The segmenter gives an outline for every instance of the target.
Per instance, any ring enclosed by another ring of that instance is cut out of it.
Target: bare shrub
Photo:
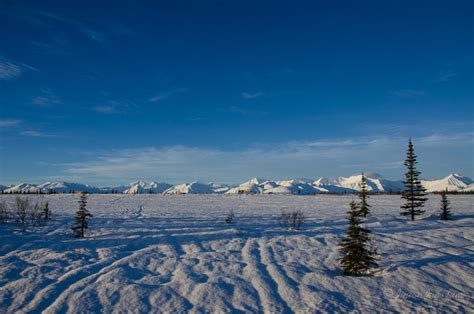
[[[291,212],[287,212],[283,211],[282,212],[279,218],[279,224],[284,228],[288,230],[300,230],[300,229],[304,223],[305,219],[305,218],[304,214],[302,210],[295,210]]]
[[[19,197],[16,197],[16,208],[17,222],[19,226],[23,227],[26,225],[28,216],[29,209],[31,205],[28,197],[23,198]]]
[[[33,204],[28,197],[16,197],[16,220],[19,227],[23,229],[28,225],[38,225],[41,220],[43,216],[43,212],[42,205],[35,203]]]
[[[8,223],[8,222],[10,218],[10,216],[9,209],[7,204],[3,199],[0,203],[0,221],[3,223]]]
[[[34,203],[36,204],[30,206],[28,209],[29,219],[30,219],[29,222],[31,225],[38,225],[41,220],[42,216],[42,211],[41,207],[38,203]]]

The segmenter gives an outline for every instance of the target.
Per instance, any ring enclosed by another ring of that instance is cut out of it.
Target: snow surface
[[[85,239],[74,239],[70,229],[73,215],[77,207],[78,195],[57,194],[53,195],[31,195],[32,200],[49,200],[54,219],[44,226],[29,228],[23,232],[16,230],[13,225],[0,225],[2,244],[0,248],[0,313],[26,312],[44,313],[127,312],[213,312],[217,313],[240,312],[294,312],[305,313],[324,312],[373,311],[464,313],[474,309],[474,216],[472,195],[448,195],[453,207],[454,221],[438,221],[439,195],[430,195],[425,214],[413,223],[399,216],[401,200],[397,195],[371,195],[372,215],[365,225],[373,231],[374,241],[380,253],[379,269],[370,277],[342,277],[339,267],[337,246],[346,228],[346,212],[352,195],[326,195],[304,196],[280,195],[113,195],[89,195],[88,209],[94,214]],[[303,230],[294,232],[284,230],[276,223],[281,210],[302,209],[307,217]],[[236,223],[228,226],[222,222],[230,210],[234,210]],[[1,199],[13,205],[15,195],[1,195]]]

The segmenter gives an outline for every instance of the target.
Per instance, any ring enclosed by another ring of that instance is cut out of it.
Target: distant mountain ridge
[[[261,178],[253,178],[241,184],[234,186],[212,183],[194,182],[175,185],[155,182],[135,181],[126,186],[112,187],[97,187],[78,183],[60,182],[48,182],[38,185],[23,183],[8,187],[0,185],[0,190],[4,193],[67,193],[84,191],[90,193],[112,193],[135,194],[283,194],[306,195],[325,193],[351,193],[359,190],[359,184],[361,180],[361,174],[333,179],[322,177],[316,180],[299,178],[295,179],[274,181]],[[422,180],[421,182],[428,192],[435,192],[447,190],[451,192],[474,192],[474,181],[468,177],[455,173],[453,173],[444,178],[436,180]],[[366,179],[369,192],[382,193],[399,192],[403,190],[403,182],[384,179],[379,174],[367,174]]]

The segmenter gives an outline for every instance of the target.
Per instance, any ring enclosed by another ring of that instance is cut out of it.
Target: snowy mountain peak
[[[453,173],[442,179],[438,180],[423,180],[421,181],[423,185],[427,190],[429,192],[434,192],[447,190],[450,191],[467,191],[468,186],[472,184],[473,180],[457,173]]]
[[[461,174],[456,173],[452,173],[446,178],[449,180],[457,180],[464,183],[468,185],[473,183],[473,180]]]
[[[196,181],[193,182],[177,185],[169,188],[162,193],[167,194],[210,194],[215,193],[214,189],[213,189],[212,185]]]
[[[258,185],[263,183],[269,181],[269,180],[262,178],[255,177],[243,183],[244,184],[249,184],[247,185],[254,184]]]
[[[122,187],[113,188],[117,191],[123,191],[121,192],[127,194],[150,193],[161,193],[163,192],[172,186],[172,185],[165,183],[157,183],[153,181],[149,182],[139,180],[133,182],[128,185],[130,186],[124,188]]]
[[[325,177],[322,177],[313,182],[313,185],[317,186],[328,185],[333,183],[332,181]]]
[[[147,186],[147,182],[141,180],[137,180],[137,181],[132,182],[128,185],[132,187],[133,186],[140,186],[142,187]]]

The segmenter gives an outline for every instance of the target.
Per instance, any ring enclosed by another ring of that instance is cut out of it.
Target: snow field
[[[474,307],[474,216],[472,195],[450,195],[455,221],[438,221],[439,195],[430,195],[425,214],[413,223],[399,216],[401,200],[397,195],[371,195],[372,215],[365,224],[373,233],[373,238],[380,254],[379,267],[372,276],[359,278],[342,276],[338,264],[338,244],[346,228],[346,211],[353,196],[324,195],[306,196],[276,195],[89,195],[88,208],[93,215],[86,239],[74,239],[70,229],[79,196],[66,194],[30,196],[31,200],[49,200],[54,220],[42,227],[32,227],[23,232],[16,230],[13,224],[0,226],[2,237],[0,252],[0,312],[43,312],[47,313],[122,312],[140,313],[147,312],[232,312],[299,313],[360,311],[447,312],[457,313],[470,312]],[[295,232],[284,231],[278,224],[277,219],[282,210],[302,209],[307,217],[303,230]],[[223,224],[230,209],[235,213],[236,224]],[[13,205],[15,195],[3,195],[2,199]]]

